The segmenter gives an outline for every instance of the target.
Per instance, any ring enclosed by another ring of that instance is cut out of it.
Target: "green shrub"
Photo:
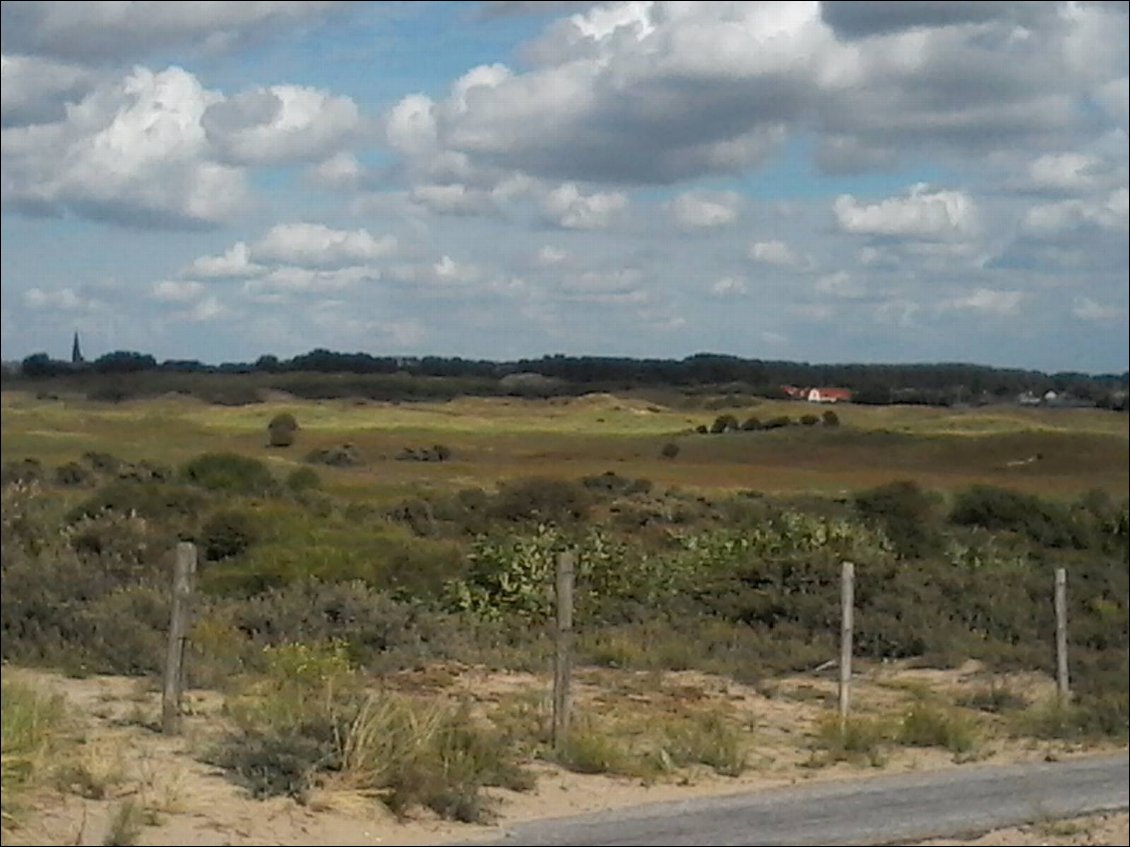
[[[709,429],[712,434],[719,434],[732,431],[739,431],[740,425],[735,416],[731,414],[718,415]]]
[[[1043,500],[1038,497],[991,486],[977,485],[958,494],[951,509],[950,520],[957,525],[979,526],[991,530],[1005,530],[1023,534],[1038,544],[1049,547],[1087,547],[1087,538],[1072,513],[1064,507]]]
[[[817,749],[823,752],[829,762],[847,761],[851,762],[864,761],[874,767],[880,767],[886,763],[884,744],[891,739],[888,725],[880,720],[855,717],[841,718],[837,715],[827,715],[818,722],[814,742]]]
[[[91,471],[84,466],[76,462],[70,462],[58,467],[55,472],[54,480],[57,485],[68,487],[79,487],[91,484],[94,480],[94,476]]]
[[[300,493],[320,488],[321,482],[319,475],[313,469],[302,467],[291,471],[286,478],[285,485],[292,493]]]
[[[181,470],[182,478],[194,485],[210,490],[255,496],[265,496],[275,493],[278,487],[274,478],[265,464],[257,459],[233,453],[207,453],[189,461]]]
[[[190,534],[206,501],[202,494],[187,487],[158,482],[141,483],[118,481],[104,486],[69,512],[66,520],[73,523],[86,518],[92,518],[110,511],[120,515],[136,515],[160,526],[179,532]]]
[[[942,747],[956,754],[969,753],[979,744],[979,728],[973,718],[954,709],[945,709],[922,701],[912,705],[903,718],[897,737],[900,743],[912,746],[931,747]]]
[[[259,532],[253,518],[245,512],[233,509],[225,509],[216,512],[206,520],[201,529],[200,540],[206,561],[217,561],[240,555],[259,539]]]
[[[831,410],[826,410],[822,416],[822,422],[825,427],[836,427],[840,425],[840,419],[836,412]]]
[[[751,416],[742,423],[741,428],[744,431],[757,431],[762,429],[763,427],[761,420],[756,416]]]
[[[350,443],[344,443],[334,447],[316,449],[307,454],[305,461],[312,463],[323,464],[334,467],[350,467],[362,464],[362,459],[356,447]]]
[[[816,415],[810,414],[800,416],[799,421],[801,425],[810,427],[818,424],[820,420]]]
[[[574,481],[543,477],[532,477],[503,482],[489,507],[491,516],[502,521],[532,521],[562,523],[572,523],[582,520],[587,516],[592,504],[592,497],[582,485]]]
[[[660,451],[661,458],[672,460],[679,456],[680,448],[678,444],[674,442],[668,442],[663,445]]]
[[[747,768],[748,758],[741,733],[729,718],[715,710],[683,716],[671,722],[665,729],[666,739],[663,750],[676,766],[696,764],[708,765],[720,775],[734,777],[740,776]]]
[[[765,422],[763,428],[768,430],[771,429],[784,428],[792,425],[792,420],[787,416],[777,416]]]
[[[898,481],[858,493],[855,497],[855,507],[866,522],[881,529],[894,545],[900,559],[919,558],[937,552],[941,545],[941,540],[933,514],[933,499],[912,481]]]
[[[272,418],[268,425],[268,442],[270,447],[290,447],[294,442],[296,432],[299,428],[297,421],[291,413],[279,413]]]

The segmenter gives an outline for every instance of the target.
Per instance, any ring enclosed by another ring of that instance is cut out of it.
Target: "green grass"
[[[955,708],[947,708],[924,702],[919,702],[912,705],[903,718],[897,737],[898,742],[909,746],[928,747],[941,747],[957,755],[970,753],[979,745],[981,738],[981,728],[973,717]]]
[[[818,766],[836,762],[865,763],[873,767],[882,767],[887,760],[884,747],[891,739],[894,733],[889,721],[876,718],[850,717],[843,719],[834,714],[828,714],[817,722],[813,743],[819,754],[813,757],[811,764]]]
[[[700,423],[710,424],[714,412],[657,406],[640,399],[602,395],[559,399],[461,398],[447,402],[357,403],[347,400],[275,402],[233,407],[209,405],[189,398],[156,398],[113,405],[83,401],[38,401],[25,394],[6,392],[3,397],[4,426],[1,441],[5,457],[37,456],[52,466],[72,460],[93,449],[178,467],[203,452],[233,451],[265,460],[280,480],[301,466],[308,451],[348,441],[355,444],[365,463],[357,468],[319,469],[329,494],[366,498],[403,495],[418,487],[494,486],[500,480],[539,474],[583,476],[614,468],[621,474],[652,479],[657,485],[722,490],[756,487],[765,492],[839,492],[874,486],[900,478],[913,478],[926,488],[951,490],[979,482],[1067,496],[1097,487],[1118,494],[1130,485],[1127,417],[1098,410],[1054,410],[1011,408],[959,411],[921,407],[839,407],[840,428],[792,427],[782,430],[714,436],[680,435]],[[292,412],[301,426],[293,448],[267,448],[266,427],[274,414]],[[393,461],[402,448],[438,443],[452,447],[452,461],[427,463]],[[765,419],[782,413],[795,418],[809,406],[767,400],[733,412],[740,418],[751,412]],[[681,448],[676,460],[660,458],[660,448],[673,439]],[[1038,454],[1045,459],[1021,468],[1008,468],[1006,462]]]
[[[18,813],[20,795],[30,786],[43,779],[52,760],[52,753],[59,747],[65,716],[64,704],[61,697],[47,695],[21,682],[4,680],[0,689],[0,773],[2,777],[2,814],[5,827]]]

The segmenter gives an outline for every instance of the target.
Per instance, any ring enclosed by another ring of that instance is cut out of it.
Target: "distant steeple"
[[[76,331],[74,335],[71,358],[72,364],[80,364],[85,361],[81,351],[78,332]]]

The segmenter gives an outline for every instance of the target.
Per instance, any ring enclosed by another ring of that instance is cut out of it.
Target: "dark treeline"
[[[76,364],[52,359],[42,352],[25,358],[17,370],[5,368],[5,379],[32,380],[151,374],[272,374],[396,375],[460,380],[460,393],[574,394],[582,391],[669,387],[692,391],[698,389],[783,398],[783,386],[848,388],[854,392],[855,402],[878,404],[897,403],[936,404],[1010,402],[1025,394],[1033,400],[1055,391],[1057,402],[1125,409],[1128,374],[1046,373],[1032,370],[1008,369],[960,363],[908,364],[827,364],[749,359],[717,354],[697,354],[680,360],[556,355],[505,362],[434,356],[416,357],[377,356],[318,349],[287,359],[265,354],[252,363],[207,364],[194,360],[157,360],[151,355],[128,351],[111,352],[92,361]]]

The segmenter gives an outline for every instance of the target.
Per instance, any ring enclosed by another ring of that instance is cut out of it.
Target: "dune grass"
[[[52,760],[52,753],[58,747],[65,716],[63,698],[47,695],[19,681],[5,679],[0,686],[0,797],[4,827],[14,821],[18,813],[20,796],[29,787],[42,780]]]

